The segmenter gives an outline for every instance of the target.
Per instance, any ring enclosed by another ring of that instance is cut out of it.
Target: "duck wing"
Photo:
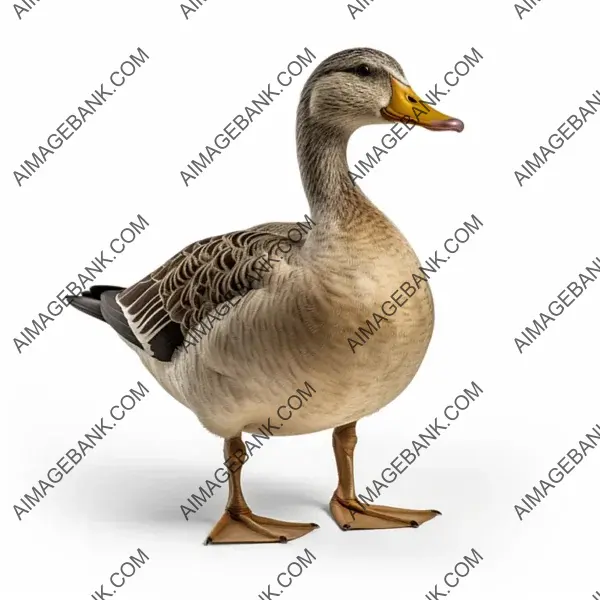
[[[264,287],[268,281],[269,258],[273,257],[290,262],[304,244],[306,235],[294,242],[288,234],[293,229],[299,231],[295,223],[266,223],[249,229],[206,238],[186,247],[144,278],[126,289],[105,291],[100,298],[103,319],[122,337],[159,361],[169,362],[177,349],[184,344],[186,334],[211,312],[230,299]]]

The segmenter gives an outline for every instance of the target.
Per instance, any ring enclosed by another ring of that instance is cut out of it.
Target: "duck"
[[[362,126],[400,122],[432,131],[463,131],[463,121],[443,114],[422,100],[411,87],[400,64],[388,54],[371,48],[353,48],[334,53],[315,67],[301,90],[296,119],[297,160],[310,214],[303,229],[290,222],[273,222],[206,238],[188,245],[146,276],[128,287],[97,285],[68,300],[76,309],[107,324],[136,354],[164,391],[192,411],[207,431],[222,438],[229,493],[224,512],[205,540],[210,544],[288,542],[318,529],[317,523],[289,522],[258,515],[249,508],[242,491],[241,474],[249,457],[243,434],[256,434],[276,417],[283,400],[304,384],[312,397],[281,426],[268,429],[272,436],[302,435],[332,429],[332,445],[339,480],[328,505],[332,516],[341,530],[415,528],[441,514],[438,510],[420,510],[361,503],[356,496],[354,469],[357,421],[386,407],[408,387],[423,361],[433,333],[434,308],[430,285],[422,282],[417,293],[391,303],[396,310],[360,348],[349,347],[349,338],[398,286],[419,272],[420,260],[401,231],[371,202],[350,175],[346,154],[350,136]]]

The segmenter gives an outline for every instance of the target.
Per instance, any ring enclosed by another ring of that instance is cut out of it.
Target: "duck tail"
[[[84,291],[81,295],[77,296],[71,295],[67,295],[65,298],[69,300],[69,304],[73,306],[78,310],[90,316],[105,322],[104,318],[101,311],[101,294],[107,291],[120,291],[124,289],[123,287],[115,286],[92,286],[89,290]]]

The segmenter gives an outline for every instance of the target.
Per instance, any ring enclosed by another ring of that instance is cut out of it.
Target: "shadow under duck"
[[[205,239],[189,245],[149,275],[129,287],[97,286],[70,300],[76,308],[109,324],[138,355],[147,369],[167,392],[195,413],[206,429],[223,438],[229,473],[229,496],[224,514],[206,539],[211,543],[289,541],[312,531],[317,524],[280,521],[252,514],[241,492],[241,470],[248,457],[241,432],[257,432],[298,385],[308,381],[316,394],[279,429],[272,429],[271,435],[299,435],[333,428],[333,445],[339,481],[329,505],[334,519],[343,530],[416,527],[441,513],[434,510],[413,510],[358,503],[354,488],[353,457],[356,441],[355,422],[387,405],[404,390],[416,374],[432,337],[434,311],[430,289],[426,283],[407,301],[397,302],[396,311],[359,352],[350,351],[348,339],[393,289],[419,272],[420,262],[404,236],[350,179],[346,155],[349,138],[360,126],[403,120],[432,130],[462,131],[464,124],[425,105],[411,88],[400,65],[388,55],[369,48],[340,51],[323,61],[309,77],[302,91],[297,114],[297,153],[302,180],[314,226],[301,240],[289,242],[293,223],[273,222]],[[193,329],[215,310],[219,315],[206,335],[194,338]],[[258,265],[268,259],[269,273],[257,277]],[[230,310],[229,300],[237,294],[237,305]],[[284,241],[289,252],[277,252]]]

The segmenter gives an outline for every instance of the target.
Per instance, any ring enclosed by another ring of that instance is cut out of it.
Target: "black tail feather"
[[[107,291],[120,291],[124,289],[123,287],[113,286],[93,286],[88,290],[84,291],[80,296],[76,296],[70,295],[66,296],[70,304],[80,311],[88,315],[105,322],[101,309],[100,296]]]

